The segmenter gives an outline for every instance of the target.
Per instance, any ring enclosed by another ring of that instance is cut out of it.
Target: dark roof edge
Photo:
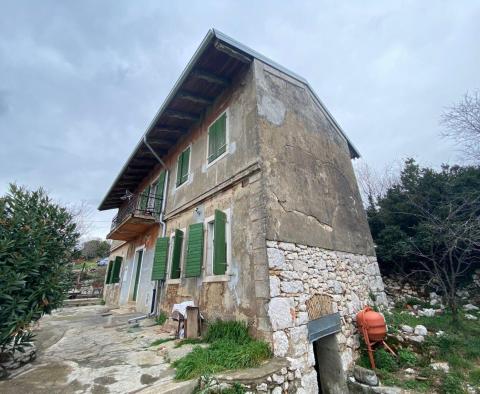
[[[97,210],[102,210],[101,207],[106,201],[109,195],[113,189],[116,183],[120,180],[121,176],[128,165],[143,142],[144,136],[147,136],[152,128],[156,123],[158,119],[164,110],[169,104],[171,100],[192,69],[197,60],[209,43],[211,39],[215,36],[214,30],[210,29],[195,52],[191,59],[174,85],[159,109],[138,142],[119,172],[99,206]]]
[[[165,109],[173,98],[201,55],[212,39],[217,38],[245,53],[251,56],[306,85],[317,101],[326,116],[331,122],[337,131],[344,137],[348,144],[352,158],[359,158],[360,154],[356,148],[312,88],[306,79],[275,62],[254,50],[228,36],[216,29],[210,29],[197,49],[164,101],[138,142],[119,172],[103,199],[98,208],[100,211],[102,206],[105,202],[126,168],[143,142],[144,136],[147,136]]]

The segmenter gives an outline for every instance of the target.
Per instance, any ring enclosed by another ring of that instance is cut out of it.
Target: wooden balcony
[[[107,239],[127,241],[133,240],[145,232],[154,225],[159,222],[159,214],[161,210],[162,200],[155,197],[154,195],[141,193],[136,195],[131,195],[124,206],[120,207],[116,216],[113,218],[110,233],[107,235]]]

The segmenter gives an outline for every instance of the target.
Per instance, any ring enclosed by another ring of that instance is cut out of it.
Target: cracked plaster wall
[[[325,116],[308,88],[304,85],[260,62],[256,61],[254,66],[256,79],[259,122],[260,154],[262,158],[266,195],[267,223],[267,239],[285,241],[320,247],[327,249],[369,255],[374,255],[373,244],[350,158],[347,142],[334,128]]]

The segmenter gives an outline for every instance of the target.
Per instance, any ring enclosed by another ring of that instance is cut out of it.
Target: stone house
[[[359,341],[353,322],[354,315],[367,303],[382,302],[385,297],[372,241],[351,162],[360,155],[312,89],[306,80],[216,30],[210,30],[123,167],[100,205],[99,210],[119,209],[107,238],[114,240],[105,288],[105,298],[108,305],[128,305],[146,313],[170,312],[174,303],[193,300],[207,319],[233,319],[249,321],[253,335],[269,340],[276,356],[287,357],[299,391],[317,392],[319,383],[326,393],[344,389],[344,372],[351,367]]]

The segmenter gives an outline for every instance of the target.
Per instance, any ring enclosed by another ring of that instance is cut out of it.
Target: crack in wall
[[[281,208],[287,213],[293,213],[298,214],[304,216],[308,219],[310,219],[316,221],[325,231],[332,232],[333,228],[331,224],[324,222],[320,220],[316,217],[307,213],[294,209],[290,209],[285,206],[286,200],[280,200],[274,191],[270,190],[270,191],[274,196]]]

